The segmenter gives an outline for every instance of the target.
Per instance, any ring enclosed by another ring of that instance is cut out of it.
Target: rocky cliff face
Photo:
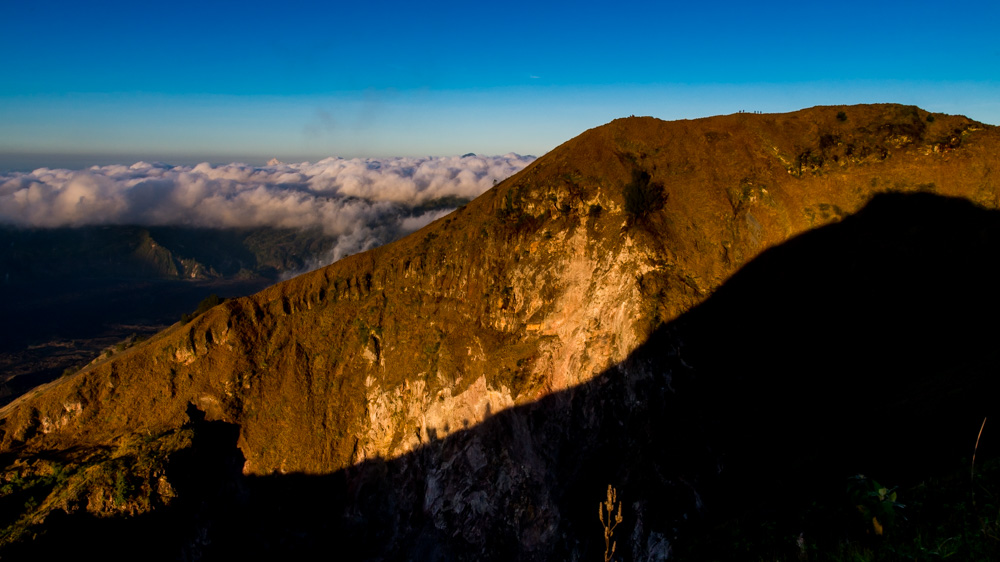
[[[268,548],[316,547],[317,536],[353,538],[361,557],[444,558],[579,557],[595,549],[575,511],[591,511],[606,482],[627,481],[647,497],[632,496],[629,558],[667,558],[678,521],[700,511],[717,480],[726,441],[713,432],[723,415],[711,407],[709,373],[733,373],[740,366],[706,359],[700,375],[685,357],[715,356],[691,341],[713,338],[704,321],[677,322],[758,255],[804,232],[851,217],[879,193],[953,195],[994,210],[1000,201],[998,132],[959,116],[933,115],[912,106],[820,107],[782,115],[742,114],[670,123],[648,118],[622,119],[581,134],[466,206],[406,238],[225,304],[78,374],[37,389],[0,411],[8,480],[60,476],[35,485],[41,498],[14,525],[31,529],[51,513],[163,513],[184,502],[177,463],[213,422],[233,429],[232,456],[243,468],[229,479],[247,497],[264,498],[299,475],[333,495],[326,511],[305,498],[303,512],[328,515],[300,522],[310,539],[293,530]],[[203,550],[186,550],[188,558],[237,547],[227,529],[205,522]],[[750,354],[731,333],[726,340],[743,356]],[[689,401],[677,400],[678,387],[694,393]],[[759,337],[750,324],[742,337]]]

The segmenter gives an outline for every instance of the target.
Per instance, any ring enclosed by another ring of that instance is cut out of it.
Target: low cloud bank
[[[181,166],[141,162],[128,166],[97,166],[84,170],[38,169],[28,173],[0,173],[0,224],[23,227],[65,227],[114,224],[153,226],[318,228],[338,240],[334,254],[321,261],[329,261],[385,243],[395,237],[417,229],[447,213],[450,209],[417,210],[420,206],[447,197],[475,198],[497,182],[525,168],[535,157],[512,154],[501,156],[482,156],[370,159],[328,158],[315,163],[273,163],[259,168],[242,164]]]

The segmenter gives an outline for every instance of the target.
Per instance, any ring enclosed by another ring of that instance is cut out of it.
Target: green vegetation
[[[858,475],[851,478],[848,487],[850,502],[856,506],[859,512],[863,526],[867,528],[870,521],[871,531],[880,536],[884,534],[895,526],[897,512],[906,506],[897,502],[897,493],[894,488],[890,489],[880,485],[877,481],[867,478],[863,475]]]
[[[837,120],[843,122],[847,121],[847,116],[845,112],[843,111],[839,111],[836,116]]]
[[[9,467],[0,475],[0,530],[0,544],[19,539],[25,532],[30,523],[30,516],[53,491],[62,488],[73,473],[60,462],[40,462],[31,467],[21,464],[16,464]]]
[[[859,475],[847,479],[838,493],[820,495],[804,490],[775,490],[776,496],[801,493],[804,497],[797,508],[783,510],[772,508],[754,511],[718,523],[688,543],[678,542],[676,552],[678,560],[741,560],[767,562],[776,560],[845,561],[877,561],[1000,560],[1000,459],[993,459],[977,468],[971,483],[968,459],[963,459],[950,474],[931,476],[915,484],[904,487],[886,487],[874,479]],[[791,505],[776,500],[775,505]]]
[[[169,504],[174,496],[171,486],[160,482],[171,454],[191,446],[193,434],[191,429],[180,429],[157,435],[134,436],[124,440],[113,448],[79,449],[63,462],[48,459],[44,455],[25,460],[20,460],[0,470],[0,548],[33,536],[36,541],[47,533],[45,521],[54,512],[78,513],[81,509],[100,516],[147,513],[156,507]]]
[[[134,492],[134,488],[131,484],[125,472],[117,472],[115,476],[115,484],[112,498],[115,505],[120,506],[124,505]]]

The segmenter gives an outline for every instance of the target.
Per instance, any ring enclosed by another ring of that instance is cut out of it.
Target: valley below
[[[68,372],[74,372],[106,353],[113,353],[153,335],[180,319],[181,315],[195,310],[199,303],[213,294],[223,298],[232,298],[252,294],[275,282],[269,278],[179,280],[126,278],[77,280],[69,288],[65,281],[42,281],[8,288],[7,297],[0,301],[0,315],[9,321],[0,324],[0,404],[6,403],[28,390]]]

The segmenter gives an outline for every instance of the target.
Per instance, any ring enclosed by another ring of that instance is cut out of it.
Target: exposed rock
[[[775,431],[767,415],[754,422],[755,409],[734,407],[742,397],[761,396],[752,379],[767,376],[767,362],[760,359],[776,329],[767,306],[749,306],[755,290],[767,305],[783,295],[757,281],[724,291],[742,271],[810,229],[820,229],[840,244],[893,213],[865,210],[858,221],[848,222],[878,194],[938,193],[912,207],[889,196],[887,208],[925,212],[951,195],[996,209],[1000,188],[990,171],[1000,166],[998,130],[958,116],[937,115],[932,124],[919,108],[881,105],[815,108],[785,115],[735,115],[669,123],[647,118],[621,119],[579,135],[469,204],[406,238],[290,280],[250,297],[228,301],[123,353],[49,385],[2,409],[2,451],[24,458],[72,449],[97,450],[145,434],[152,458],[172,459],[191,444],[172,437],[192,423],[191,405],[235,436],[226,464],[238,458],[243,474],[224,477],[256,498],[245,518],[300,484],[331,492],[323,508],[315,497],[296,498],[303,512],[277,525],[288,532],[261,547],[274,552],[327,548],[327,540],[354,540],[358,558],[501,559],[591,558],[597,546],[592,506],[606,483],[621,482],[629,511],[620,552],[630,559],[668,559],[677,528],[714,506],[730,481],[719,473],[732,460],[748,476],[750,454],[721,424],[746,425],[730,432],[750,440],[749,428]],[[199,552],[241,552],[226,532],[207,524]],[[982,219],[982,239],[989,241],[994,217],[972,207],[949,210],[948,225]],[[142,485],[185,497],[184,487],[151,470]],[[852,303],[802,302],[816,317],[837,317]],[[782,260],[773,283],[816,287]],[[717,294],[740,294],[741,315],[692,312],[721,310]],[[782,376],[759,387],[773,390],[792,376],[784,363]],[[980,379],[957,377],[962,393],[978,386]],[[841,255],[835,266],[865,275]],[[906,242],[892,246],[892,252],[920,252]],[[751,418],[748,422],[719,409],[719,403]],[[980,234],[968,233],[955,243],[963,245]],[[717,321],[740,326],[739,334]]]

